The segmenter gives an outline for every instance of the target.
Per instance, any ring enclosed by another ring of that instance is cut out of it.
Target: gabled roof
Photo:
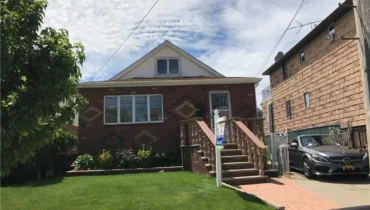
[[[304,47],[318,36],[325,30],[327,30],[328,26],[335,21],[341,17],[346,13],[353,8],[353,1],[351,0],[347,0],[341,4],[343,5],[341,6],[340,6],[336,9],[318,25],[301,40],[285,54],[278,60],[273,64],[266,70],[264,71],[262,75],[269,75],[274,71],[280,66],[281,66],[283,62],[290,58],[292,56],[296,54]]]
[[[135,62],[114,76],[109,80],[117,80],[132,71],[142,63],[153,55],[155,54],[165,47],[169,47],[170,48],[178,53],[204,69],[212,74],[216,77],[223,77],[225,76],[221,74],[212,68],[202,62],[186,52],[169,41],[167,40],[155,48]]]

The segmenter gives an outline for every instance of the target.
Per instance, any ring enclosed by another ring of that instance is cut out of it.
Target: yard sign
[[[222,149],[224,138],[224,133],[225,123],[223,122],[219,124],[218,123],[218,127],[217,131],[218,131],[216,142],[216,149]]]
[[[215,135],[216,140],[215,138],[216,143],[215,147],[216,147],[215,151],[216,159],[216,183],[217,187],[222,187],[222,175],[221,170],[222,172],[221,163],[221,151],[223,147],[225,125],[226,117],[221,117],[221,119],[218,115],[218,110],[215,110]]]

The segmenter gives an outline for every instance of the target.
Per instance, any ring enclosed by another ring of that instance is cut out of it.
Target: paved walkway
[[[279,206],[285,206],[285,210],[325,210],[338,208],[339,206],[335,204],[304,188],[296,184],[292,181],[287,178],[282,177],[270,179],[270,182],[266,183],[249,185],[242,185],[238,186],[241,190],[246,192],[250,194],[253,194],[262,199],[272,203]]]
[[[337,204],[342,207],[366,206],[365,210],[366,209],[370,209],[370,177],[367,179],[360,179],[356,177],[334,177],[336,176],[328,177],[320,177],[313,180],[309,180],[305,178],[302,174],[298,173],[294,173],[291,177],[291,181],[298,185],[303,187],[317,194],[322,197],[327,199]]]

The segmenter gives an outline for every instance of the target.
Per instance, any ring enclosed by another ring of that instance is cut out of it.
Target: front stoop
[[[243,151],[240,149],[238,149],[238,144],[232,143],[224,143],[224,148],[221,152],[222,177],[222,182],[233,185],[251,184],[262,183],[266,182],[268,177],[266,176],[260,176],[258,169],[254,169],[254,163],[248,161],[248,155],[243,155]],[[201,159],[205,162],[207,169],[209,170],[212,177],[216,177],[216,172],[212,170],[213,165],[208,163],[208,157],[204,157],[204,154],[202,151],[197,151],[203,156]]]

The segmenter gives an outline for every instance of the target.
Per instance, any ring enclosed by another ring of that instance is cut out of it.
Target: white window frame
[[[105,125],[118,125],[137,124],[148,124],[163,123],[164,119],[164,115],[163,111],[164,107],[163,100],[163,95],[161,94],[134,94],[136,95],[108,95],[104,96],[103,118],[104,124]],[[135,110],[136,112],[135,105],[135,97],[138,96],[147,96],[147,105],[148,109],[147,116],[148,121],[142,122],[136,122],[135,115]],[[131,122],[120,122],[120,97],[128,97],[126,96],[131,96],[132,98],[132,117],[133,121]],[[105,121],[105,98],[108,97],[116,97],[117,99],[117,122],[110,123]],[[162,106],[161,113],[162,111],[161,121],[150,121],[150,96],[161,96],[161,102]]]
[[[214,114],[212,108],[212,100],[211,96],[212,94],[223,93],[227,93],[228,95],[229,111],[229,116],[232,117],[232,111],[231,98],[230,91],[226,90],[212,90],[214,91],[209,91],[209,100],[210,116],[211,126],[211,130],[214,131],[214,124],[212,116],[214,116]]]
[[[181,61],[179,57],[157,57],[155,60],[155,73],[156,77],[170,77],[181,76],[181,63],[180,63]],[[169,60],[171,59],[177,59],[178,61],[178,73],[176,74],[170,74],[169,71]],[[158,60],[167,60],[167,73],[165,74],[158,74]]]

